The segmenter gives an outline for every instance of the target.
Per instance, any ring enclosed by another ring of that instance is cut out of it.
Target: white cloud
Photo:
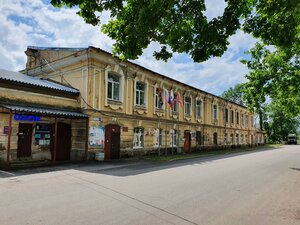
[[[205,0],[206,7],[206,11],[204,13],[208,20],[210,20],[219,16],[223,15],[224,10],[226,6],[226,4],[224,0]]]
[[[29,1],[23,0],[4,1],[0,7],[0,19],[1,23],[0,28],[0,67],[10,70],[19,70],[25,68],[26,58],[24,52],[29,45],[41,46],[74,47],[80,47],[95,46],[111,52],[113,41],[109,38],[100,32],[100,27],[94,27],[85,23],[82,18],[76,15],[77,9],[69,9],[63,8],[54,10],[51,5],[47,5],[40,0]],[[240,53],[247,49],[254,44],[254,39],[240,31],[230,39],[231,43],[227,52],[220,58],[213,58],[201,64],[195,63],[186,55],[174,54],[174,57],[167,62],[157,61],[152,57],[153,51],[159,49],[158,43],[153,43],[146,49],[144,53],[136,62],[145,67],[162,74],[204,90],[216,94],[220,94],[225,90],[239,82],[243,81],[243,76],[247,71],[244,65],[239,63]],[[223,0],[207,0],[207,10],[206,15],[210,18],[223,14],[225,3]],[[103,21],[107,21],[109,14],[103,12]],[[16,17],[21,17],[20,21],[15,20]]]

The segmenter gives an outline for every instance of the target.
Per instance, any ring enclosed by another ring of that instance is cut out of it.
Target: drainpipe
[[[88,133],[89,129],[89,118],[86,118],[86,130],[85,145],[85,159],[87,162],[88,158],[88,146],[89,132]]]
[[[7,151],[7,161],[6,159],[7,168],[11,167],[10,166],[10,146],[11,142],[12,126],[12,112],[10,109],[9,118],[9,131],[8,136]]]
[[[57,117],[55,117],[55,126],[54,130],[55,128],[54,133],[55,136],[54,137],[54,144],[53,159],[54,163],[56,161],[57,147]]]

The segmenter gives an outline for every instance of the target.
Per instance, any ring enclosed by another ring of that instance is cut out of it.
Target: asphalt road
[[[184,225],[197,224],[210,225],[214,224],[247,225],[275,225],[300,224],[300,146],[282,146],[277,149],[225,156],[220,156],[201,159],[183,160],[170,163],[149,163],[133,162],[93,165],[74,165],[21,171],[9,173],[0,172],[0,217],[0,225],[67,225],[98,224],[108,225],[117,224],[140,225],[167,224]]]

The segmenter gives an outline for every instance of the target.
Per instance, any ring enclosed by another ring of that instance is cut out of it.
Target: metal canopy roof
[[[43,80],[39,78],[30,76],[17,72],[10,71],[2,69],[0,69],[0,83],[1,81],[1,80],[12,81],[17,83],[26,84],[34,86],[47,88],[60,91],[72,93],[77,94],[79,94],[79,91],[77,89],[65,86],[48,80]]]
[[[55,109],[44,108],[27,106],[8,105],[4,104],[0,104],[2,107],[13,111],[20,112],[28,112],[37,114],[41,114],[51,116],[65,117],[72,118],[88,118],[88,115],[78,111],[74,111]]]

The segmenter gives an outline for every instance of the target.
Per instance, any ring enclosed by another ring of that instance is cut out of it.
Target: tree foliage
[[[246,103],[243,98],[243,84],[237,84],[233,87],[231,87],[227,90],[222,93],[221,97],[223,97],[223,98],[236,103],[241,105],[246,106]]]
[[[262,44],[256,43],[255,47],[248,52],[251,55],[251,59],[241,61],[249,68],[250,72],[245,77],[249,80],[244,84],[245,98],[248,106],[255,111],[258,111],[268,98],[275,99],[278,106],[280,106],[281,110],[293,117],[299,115],[300,115],[300,59],[298,53],[292,54],[280,49],[273,52],[271,52],[264,46]]]
[[[268,105],[267,110],[268,120],[265,121],[265,129],[267,133],[270,142],[280,143],[281,142],[286,141],[288,134],[296,134],[299,126],[300,125],[299,120],[297,117],[292,117],[289,115],[285,114],[285,112],[281,110],[280,105],[280,103],[278,106],[278,102],[274,101]]]
[[[51,0],[52,5],[59,7],[65,6],[70,7],[79,6],[78,14],[88,23],[93,25],[97,25],[101,24],[100,16],[103,11],[110,11],[110,19],[107,24],[102,24],[102,31],[116,41],[113,47],[113,53],[124,59],[135,59],[142,54],[144,49],[153,41],[161,44],[161,50],[153,53],[156,58],[166,60],[171,57],[173,52],[189,54],[195,62],[199,62],[204,61],[214,56],[221,56],[227,49],[228,43],[228,38],[241,28],[257,37],[260,37],[266,43],[290,49],[296,49],[295,45],[299,45],[299,12],[300,4],[299,0],[227,0],[223,15],[216,17],[209,21],[204,13],[206,9],[205,0],[123,0]]]

